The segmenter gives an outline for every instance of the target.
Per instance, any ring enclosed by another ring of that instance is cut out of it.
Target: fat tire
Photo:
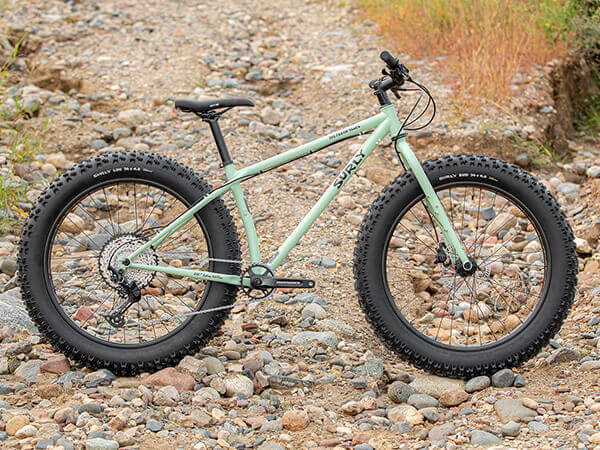
[[[103,344],[93,339],[61,315],[46,282],[39,282],[45,280],[44,267],[47,241],[60,213],[68,203],[84,190],[124,177],[136,181],[154,181],[171,190],[189,205],[211,192],[211,186],[192,170],[174,160],[148,152],[117,152],[94,157],[70,168],[55,179],[40,195],[23,227],[18,258],[18,277],[24,302],[33,321],[56,349],[79,365],[95,368],[106,368],[118,375],[132,375],[142,372],[151,372],[176,364],[186,355],[196,353],[217,333],[230,311],[230,308],[194,316],[178,329],[177,333],[164,341],[136,345],[129,349],[117,348],[109,343]],[[207,238],[212,246],[213,258],[238,261],[241,257],[240,245],[235,225],[229,212],[221,199],[216,199],[196,214],[196,219],[202,223]],[[234,304],[238,287],[220,283],[207,283],[204,305],[208,308]],[[218,262],[213,265],[214,270],[225,273],[240,274],[239,263]]]
[[[398,214],[423,192],[411,171],[403,173],[384,189],[371,206],[359,230],[354,253],[354,277],[360,305],[376,334],[390,350],[415,366],[441,376],[452,376],[466,379],[479,375],[489,375],[501,369],[516,367],[536,355],[559,330],[572,305],[577,284],[578,262],[572,229],[558,203],[548,190],[530,174],[516,166],[495,158],[472,155],[455,155],[426,161],[422,166],[435,189],[453,182],[447,175],[463,174],[462,179],[500,188],[518,200],[530,210],[537,219],[547,241],[550,258],[548,288],[540,306],[527,324],[490,348],[464,351],[445,348],[426,338],[400,319],[396,309],[384,286],[383,253],[387,244],[386,239],[395,223]]]

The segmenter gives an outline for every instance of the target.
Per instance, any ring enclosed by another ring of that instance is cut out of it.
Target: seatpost
[[[201,119],[209,124],[209,125],[218,150],[220,156],[222,161],[222,166],[226,166],[233,163],[231,158],[218,122],[219,115],[210,114],[205,116]]]

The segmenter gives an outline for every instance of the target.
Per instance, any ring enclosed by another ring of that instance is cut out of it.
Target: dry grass
[[[571,36],[568,27],[573,10],[568,0],[544,0],[538,1],[508,0],[359,0],[367,16],[375,20],[395,51],[406,53],[419,57],[446,57],[438,65],[456,85],[460,93],[459,101],[462,107],[476,106],[486,99],[501,102],[511,95],[510,82],[516,74],[534,65],[543,64],[554,58],[563,56],[567,50],[567,42]]]

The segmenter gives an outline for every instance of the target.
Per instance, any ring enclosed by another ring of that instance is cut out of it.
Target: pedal
[[[279,277],[265,277],[262,281],[262,286],[268,287],[279,288],[315,288],[315,281],[310,279],[293,278]]]

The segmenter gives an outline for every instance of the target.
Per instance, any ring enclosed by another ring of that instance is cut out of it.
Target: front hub
[[[456,271],[460,276],[465,277],[473,275],[477,270],[477,265],[475,259],[471,256],[468,257],[470,264],[465,265],[459,260],[456,261],[455,266]]]

